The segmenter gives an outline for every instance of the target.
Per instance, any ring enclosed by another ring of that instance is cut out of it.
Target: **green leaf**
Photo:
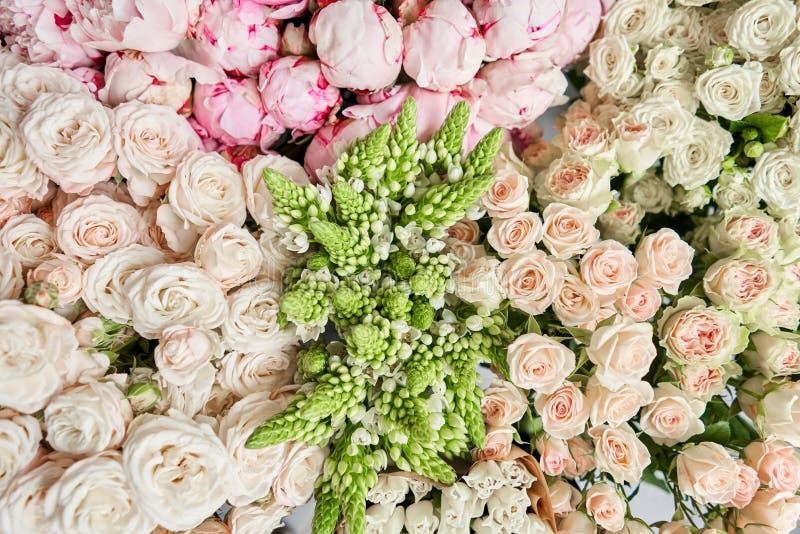
[[[788,131],[789,118],[778,115],[772,115],[764,113],[756,113],[744,118],[742,122],[748,125],[755,127],[761,131],[763,142],[770,143],[785,136]]]
[[[527,333],[533,333],[541,335],[542,331],[540,326],[533,315],[528,318],[526,329]]]
[[[653,485],[665,491],[670,492],[669,488],[666,482],[662,479],[657,476],[656,469],[652,464],[643,471],[642,477],[642,481],[648,484]]]
[[[707,426],[704,432],[698,435],[692,437],[690,441],[694,443],[707,442],[713,442],[722,445],[727,445],[731,438],[732,433],[729,421],[720,421]]]

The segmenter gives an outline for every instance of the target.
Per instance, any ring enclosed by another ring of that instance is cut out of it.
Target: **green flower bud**
[[[409,314],[413,305],[407,292],[397,286],[385,289],[379,292],[378,297],[378,303],[381,308],[382,315],[391,320],[404,320],[409,318]]]
[[[405,252],[399,251],[390,255],[389,259],[390,269],[397,278],[401,280],[406,280],[410,278],[414,272],[417,263]]]
[[[28,285],[23,292],[23,300],[27,303],[50,309],[57,307],[59,302],[58,287],[54,284],[48,282],[36,281]]]
[[[330,266],[330,259],[328,255],[325,251],[319,251],[310,256],[305,266],[310,270],[317,271]]]
[[[435,309],[427,301],[421,300],[416,300],[413,304],[411,311],[411,317],[409,323],[413,327],[423,331],[429,329],[433,322],[435,317]]]
[[[297,358],[297,364],[298,370],[306,380],[312,380],[318,377],[326,370],[328,361],[330,355],[322,342],[316,342],[311,344],[308,348],[299,352]]]
[[[764,148],[763,144],[758,141],[750,141],[745,144],[744,149],[744,153],[747,157],[755,159],[760,157],[764,152]]]
[[[154,407],[162,398],[162,393],[156,382],[151,382],[132,383],[128,388],[126,394],[132,408],[135,413],[140,413],[148,411]]]

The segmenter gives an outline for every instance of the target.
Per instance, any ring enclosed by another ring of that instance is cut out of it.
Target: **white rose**
[[[288,267],[297,264],[299,256],[296,253],[289,250],[283,240],[285,232],[277,228],[272,220],[268,220],[260,226],[261,234],[258,241],[262,256],[261,269],[259,273],[259,277],[264,277],[277,282],[281,280]]]
[[[762,75],[759,87],[759,95],[761,107],[760,112],[773,114],[781,112],[786,103],[785,95],[781,89],[780,78],[781,67],[779,62],[776,61],[762,62]]]
[[[82,297],[87,306],[90,310],[118,323],[130,323],[132,316],[132,312],[127,293],[124,288],[125,283],[132,274],[141,269],[163,263],[165,259],[164,254],[158,249],[138,244],[134,244],[111,253],[104,257],[100,258],[92,265],[84,271],[83,282],[84,291]]]
[[[617,162],[622,170],[634,174],[643,172],[652,166],[661,155],[661,148],[656,145],[653,130],[649,124],[636,121],[630,114],[620,114],[612,119],[617,142],[616,147]]]
[[[56,222],[56,241],[64,253],[89,265],[100,258],[120,249],[139,242],[143,236],[144,222],[137,210],[129,204],[116,201],[104,195],[90,195],[75,200],[64,207]]]
[[[91,382],[62,391],[50,401],[44,411],[44,421],[47,442],[56,450],[76,455],[96,454],[104,450],[118,448],[124,439],[126,428],[133,416],[131,408],[123,393],[112,382]]]
[[[34,417],[26,415],[20,415],[9,409],[0,409],[0,496],[2,496],[9,487],[16,476],[24,470],[35,458],[39,450],[39,443],[43,437],[39,421]]]
[[[190,259],[199,236],[200,231],[196,226],[186,223],[169,204],[161,203],[153,203],[149,209],[151,229],[155,232],[153,241],[156,246],[172,256],[183,259]]]
[[[671,187],[665,183],[662,179],[650,171],[639,179],[631,183],[626,183],[624,190],[624,197],[642,206],[648,213],[661,213],[666,211],[671,205],[673,195]]]
[[[183,325],[211,329],[218,327],[226,319],[227,309],[224,293],[218,283],[204,271],[192,263],[156,265],[142,269],[131,275],[124,284],[124,292],[128,295],[132,313],[132,323],[137,332],[150,339],[156,338],[165,328],[175,325]]]
[[[788,40],[795,32],[797,28],[795,20],[797,13],[795,5],[788,0],[755,0],[742,4],[727,20],[725,31],[730,41],[730,45],[734,47],[746,58],[752,57],[758,60],[763,60],[780,53]]]
[[[272,197],[264,180],[264,169],[271,169],[276,170],[293,182],[299,185],[307,185],[311,183],[310,179],[302,165],[286,157],[276,154],[257,155],[245,163],[241,168],[245,189],[245,197],[247,210],[256,222],[261,226],[265,225],[271,222],[273,216],[272,205]]]
[[[692,114],[696,112],[699,106],[700,102],[696,94],[694,80],[675,79],[662,81],[655,84],[647,84],[645,92],[647,97],[660,98],[666,98],[677,101],[683,109]]]
[[[50,527],[61,533],[72,533],[101,532],[111,534],[126,534],[132,532],[149,532],[156,523],[145,515],[133,493],[122,466],[120,454],[114,451],[80,460],[68,467],[57,481],[47,492],[44,502],[44,512]]]
[[[296,356],[297,348],[293,345],[287,345],[283,347],[277,347],[265,352],[255,352],[251,353],[234,351],[226,353],[219,361],[219,368],[217,380],[227,389],[242,397],[254,392],[273,391],[291,382],[293,376],[296,369]]]
[[[10,250],[15,258],[21,263],[22,267],[26,269],[34,267],[48,258],[58,249],[53,228],[50,224],[32,214],[22,214],[11,217],[0,229],[0,246]]]
[[[281,505],[274,501],[264,504],[251,504],[244,506],[233,507],[226,518],[231,534],[263,534],[266,532],[272,532],[284,525],[282,519],[290,513],[291,509]]]
[[[663,18],[659,20],[659,30],[653,38],[658,42],[667,42],[679,46],[689,53],[696,52],[705,46],[709,39],[705,24],[705,16],[700,10],[680,7],[673,7],[666,11]]]
[[[36,64],[32,65],[20,64],[8,69],[4,69],[0,74],[0,92],[3,96],[5,101],[13,105],[17,111],[24,113],[40,94],[53,93],[60,95],[76,94],[89,96],[89,92],[83,84],[75,77],[70,75],[64,70],[54,67]]]
[[[655,34],[668,9],[666,0],[653,0],[649,1],[633,0],[620,0],[614,3],[613,8],[609,10],[603,22],[603,34],[608,35],[622,35],[630,44],[648,43],[652,41]]]
[[[693,118],[689,132],[689,142],[684,146],[674,151],[664,159],[664,180],[673,187],[679,185],[689,190],[697,188],[717,177],[720,171],[720,165],[727,154],[733,141],[731,134],[725,130],[716,122],[712,122],[697,118]]]
[[[578,155],[569,153],[552,162],[548,169],[538,174],[534,181],[534,187],[539,203],[545,207],[552,203],[564,203],[588,212],[596,216],[605,211],[611,201],[610,177],[616,172],[616,163],[610,161],[597,158],[591,160]]]
[[[733,173],[723,172],[719,177],[715,186],[712,192],[714,201],[724,210],[729,210],[734,208],[747,209],[758,208],[760,200],[755,193],[749,181],[743,178],[738,178]]]
[[[724,67],[709,70],[697,77],[695,85],[698,97],[708,112],[730,120],[739,120],[750,114],[757,112],[760,108],[760,88],[762,73],[761,62],[748,62],[742,65],[735,64]]]
[[[26,157],[25,146],[18,130],[18,119],[12,110],[3,110],[0,114],[0,198],[6,199],[16,197],[25,196],[41,200],[47,193],[49,179]]]
[[[244,193],[244,181],[234,165],[215,152],[205,153],[198,151],[191,151],[176,166],[175,176],[170,183],[168,193],[169,205],[173,212],[188,225],[199,233],[209,226],[220,223],[231,223],[241,227],[246,217],[246,211]]]
[[[4,246],[0,246],[0,300],[17,299],[20,295],[25,284],[22,272],[22,265],[19,259],[13,250]]]
[[[653,389],[650,384],[644,381],[623,385],[616,391],[603,387],[595,377],[591,377],[587,386],[587,399],[590,405],[590,417],[591,425],[595,426],[606,423],[612,427],[620,426],[635,417],[641,407],[650,403],[653,399]]]
[[[173,530],[184,530],[193,528],[218,509],[225,501],[229,492],[232,468],[225,446],[214,434],[209,426],[197,423],[177,412],[172,412],[167,416],[144,414],[136,418],[130,426],[127,438],[123,446],[123,466],[137,501],[150,517],[160,525]]]
[[[78,345],[72,325],[62,317],[51,311],[37,306],[24,304],[18,301],[0,301],[0,354],[5,355],[0,360],[0,406],[5,406],[24,413],[33,413],[44,407],[51,395],[59,389],[62,381],[59,371],[59,361],[67,357]]]
[[[112,134],[112,112],[89,95],[75,94],[56,94],[50,93],[39,96],[30,107],[20,124],[20,131],[25,145],[28,158],[44,173],[67,193],[86,193],[96,184],[113,176],[116,166],[116,154],[113,147]]]
[[[673,384],[662,382],[655,389],[653,401],[642,411],[640,423],[643,432],[651,437],[657,444],[670,446],[685,441],[692,436],[703,432],[705,427],[700,418],[706,407],[705,402],[691,397]]]
[[[200,368],[209,364],[212,358],[220,356],[223,352],[222,342],[216,332],[199,328],[179,326],[172,326],[164,329],[159,336],[159,343],[154,351],[154,361],[162,377],[170,383],[180,386],[188,384],[194,380]]]
[[[259,280],[249,283],[230,293],[227,298],[228,314],[221,327],[223,339],[229,350],[235,350],[245,352],[261,352],[275,350],[293,341],[294,337],[291,330],[281,330],[278,321],[279,304],[281,293],[281,284],[269,280]]]
[[[57,453],[43,464],[14,479],[5,494],[0,500],[0,528],[3,532],[38,533],[47,532],[49,526],[44,514],[44,500],[49,489],[56,483],[63,473],[74,461],[67,456]]]
[[[800,214],[800,155],[796,154],[788,149],[776,149],[765,152],[757,161],[753,169],[751,182],[755,192],[767,205],[771,214],[776,216],[795,215]]]
[[[681,107],[680,103],[671,98],[661,97],[649,97],[637,103],[630,108],[629,112],[634,121],[650,125],[657,146],[661,147],[662,153],[667,153],[673,149],[686,144],[693,139],[689,135],[689,131],[695,119],[694,115]]]
[[[657,354],[656,348],[652,341],[653,330],[651,324],[646,322],[637,323],[627,318],[622,318],[609,325],[596,329],[592,334],[587,353],[590,360],[597,365],[596,376],[601,385],[612,390],[616,390],[626,384],[634,384],[640,381],[647,373]]]
[[[295,443],[289,448],[272,485],[275,501],[286,506],[299,506],[309,501],[312,497],[316,480],[322,473],[323,464],[328,454],[328,450],[315,446],[311,446],[301,443]]]
[[[590,44],[589,61],[589,66],[584,73],[599,86],[601,95],[608,95],[614,98],[621,99],[634,96],[641,88],[641,79],[636,72],[636,56],[624,36],[616,36],[610,35],[594,41]],[[659,0],[660,4],[664,0]]]
[[[267,398],[261,391],[249,395],[236,402],[220,421],[218,434],[233,465],[233,484],[227,497],[232,505],[239,506],[253,502],[269,495],[272,484],[280,469],[288,450],[288,443],[282,443],[258,449],[245,448],[245,443],[254,430],[266,420],[278,414],[281,410],[280,404]]]
[[[195,246],[194,257],[195,263],[218,281],[225,290],[238,286],[255,277],[261,268],[263,257],[259,244],[255,239],[246,229],[230,224],[222,224],[209,227],[200,238]]]
[[[763,410],[763,419],[765,431],[769,434],[774,434],[777,438],[788,442],[795,447],[800,447],[800,389],[790,381],[787,386],[768,392],[761,401],[759,411]]]
[[[496,310],[505,297],[505,293],[498,279],[498,269],[501,262],[495,258],[483,256],[469,261],[451,276],[455,285],[455,294],[461,299],[476,306],[480,309],[490,312]]]
[[[651,78],[657,81],[661,81],[692,78],[692,66],[682,48],[666,43],[660,43],[646,53],[645,66],[647,73]],[[658,21],[647,21],[652,24]]]
[[[783,91],[788,95],[796,95],[800,94],[800,40],[797,40],[790,45],[783,47],[780,53],[781,70],[780,75],[780,84]]]
[[[197,415],[207,404],[211,398],[213,390],[215,375],[213,366],[207,365],[199,368],[193,380],[180,387],[165,380],[159,372],[152,376],[161,394],[160,398],[156,399],[156,413],[165,413],[171,411],[180,412],[190,417]],[[141,403],[152,399],[145,395]]]
[[[200,143],[199,139],[185,118],[168,107],[154,104],[146,104],[134,100],[118,106],[114,109],[114,146],[119,158],[118,164],[119,172],[126,178],[129,191],[135,202],[141,206],[147,205],[153,197],[160,196],[164,188],[175,175],[177,165],[187,153],[198,148]]]

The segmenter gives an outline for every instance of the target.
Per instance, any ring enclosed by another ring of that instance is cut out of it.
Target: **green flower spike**
[[[340,155],[336,163],[336,171],[338,175],[346,179],[358,178],[374,190],[383,176],[386,166],[386,160],[389,154],[388,142],[391,131],[391,125],[385,124],[368,134],[365,138],[357,140],[351,145],[349,149]]]
[[[336,212],[339,220],[343,223],[375,222],[381,214],[375,211],[375,198],[372,194],[365,190],[358,192],[348,183],[341,179],[337,179],[332,188],[332,194],[336,204]]]
[[[460,101],[450,111],[441,127],[434,133],[431,139],[427,144],[427,151],[424,165],[426,174],[436,173],[445,174],[461,155],[461,151],[470,115],[470,108],[466,101]]]
[[[443,414],[446,423],[438,430],[438,438],[436,444],[437,448],[442,451],[444,457],[450,459],[457,458],[464,455],[469,450],[468,444],[467,431],[463,420],[458,414],[451,412]]]
[[[469,349],[469,340],[451,333],[448,339],[442,346],[446,354],[446,358],[450,364],[453,373],[445,381],[448,387],[448,395],[453,395],[451,400],[455,412],[463,419],[470,439],[477,446],[482,448],[485,443],[485,428],[480,403],[482,391],[479,386],[480,378],[476,370],[480,359],[479,355],[476,351]]]
[[[340,282],[339,286],[333,292],[332,299],[334,311],[333,316],[334,321],[337,325],[344,326],[356,324],[361,322],[363,318],[373,311],[376,306],[376,301],[371,295],[371,291],[369,287],[350,280],[345,280]]]
[[[315,490],[316,505],[312,522],[312,534],[333,534],[339,521],[340,511],[339,500],[333,489],[329,479],[327,480],[321,478],[318,481]]]
[[[257,427],[246,442],[246,448],[255,449],[290,441],[300,441],[312,445],[323,447],[328,444],[335,431],[330,422],[320,421],[310,421],[299,417],[298,413],[308,402],[307,396],[301,393],[294,397],[291,403],[281,413]]]
[[[391,381],[392,386],[389,391],[384,390],[374,401],[377,413],[382,417],[382,427],[389,440],[393,442],[407,442],[411,441],[430,442],[434,439],[434,431],[430,423],[430,416],[426,399],[412,392],[406,388],[398,387]]]
[[[439,456],[437,451],[432,447],[415,441],[407,444],[395,445],[388,447],[392,459],[401,470],[413,471],[432,480],[441,484],[453,484],[456,479],[456,474],[452,467]]]
[[[417,137],[416,117],[417,109],[415,101],[411,98],[407,98],[403,103],[397,118],[395,128],[388,142],[390,157],[388,161],[385,176],[377,191],[379,197],[387,197],[395,200],[404,195],[410,197],[413,193],[413,185],[420,170],[419,164],[420,152]]]
[[[371,239],[369,231],[369,225],[349,226],[342,226],[325,221],[316,221],[309,224],[310,230],[314,237],[325,249],[329,255],[331,261],[337,265],[336,271],[344,275],[357,273],[367,267],[377,264],[380,258],[372,249]]]
[[[330,207],[322,204],[315,186],[310,185],[300,186],[287,178],[279,172],[272,169],[264,169],[264,179],[273,199],[273,210],[278,219],[291,228],[296,225],[300,231],[307,231],[309,227],[309,222],[313,220],[325,220],[330,212]]]
[[[383,365],[392,365],[399,359],[402,342],[394,334],[389,320],[376,314],[371,314],[363,322],[352,327],[345,338],[350,357],[361,365],[377,368]]]
[[[320,377],[317,387],[308,396],[307,402],[297,411],[299,417],[312,421],[317,421],[329,417],[336,421],[345,417],[352,408],[363,403],[366,396],[366,379],[361,370],[358,366],[350,367],[337,360],[333,360],[330,364],[330,371]]]
[[[492,174],[492,168],[494,159],[501,146],[503,138],[503,130],[500,128],[495,128],[480,140],[468,156],[464,168],[464,174],[465,180],[473,176],[478,177],[486,176]]]
[[[412,352],[405,364],[406,382],[406,386],[412,394],[417,395],[421,394],[428,388],[442,379],[443,375],[444,360],[441,357],[441,352],[438,358],[432,349],[433,339],[430,334],[425,333],[419,339],[412,342],[411,346]]]

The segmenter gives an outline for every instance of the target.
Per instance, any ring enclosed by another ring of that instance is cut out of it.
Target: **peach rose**
[[[765,304],[777,288],[779,281],[778,275],[769,263],[763,261],[746,258],[735,258],[731,257],[717,261],[708,269],[703,278],[703,287],[707,296],[712,303],[741,312],[752,311],[758,314],[758,309]]]
[[[29,285],[34,282],[41,282],[45,284],[52,284],[57,290],[57,299],[58,305],[72,304],[81,298],[83,286],[82,279],[84,268],[82,264],[74,259],[62,254],[55,254],[27,273],[27,280]]]
[[[539,203],[545,207],[551,203],[560,203],[567,204],[586,211],[596,216],[604,212],[612,200],[610,178],[616,168],[616,163],[598,158],[590,159],[575,153],[568,153],[551,162],[549,167],[538,174],[534,180],[534,187]]]
[[[563,480],[558,479],[549,485],[549,490],[553,512],[557,518],[563,517],[575,510],[582,497],[580,491],[572,485]]]
[[[609,474],[618,483],[627,482],[634,484],[640,480],[645,467],[650,464],[651,458],[646,446],[638,438],[629,425],[625,424],[615,428],[605,425],[596,426],[588,431],[593,440],[595,449],[594,457],[597,467],[602,471]]]
[[[463,243],[476,244],[480,241],[480,230],[476,221],[466,218],[457,222],[452,226],[448,228],[448,236]]]
[[[687,365],[680,367],[670,369],[670,373],[679,381],[680,388],[691,395],[701,399],[707,400],[714,395],[720,394],[725,388],[728,378],[733,375],[739,374],[741,370],[737,364],[732,362],[719,367],[714,368],[701,365]]]
[[[550,394],[537,394],[534,405],[537,412],[542,418],[543,430],[553,437],[563,439],[572,438],[582,433],[589,418],[589,408],[584,394],[576,383],[567,382]]]
[[[571,457],[574,461],[574,467],[572,463],[568,463],[564,473],[567,477],[574,478],[583,476],[595,468],[593,444],[582,436],[579,436],[568,440],[567,443]]]
[[[570,272],[563,279],[561,289],[552,304],[553,311],[564,326],[576,327],[589,322],[597,318],[600,311],[600,304],[599,299],[592,289],[581,280],[579,276]]]
[[[575,462],[572,458],[566,441],[548,436],[545,434],[536,439],[535,443],[535,447],[540,456],[540,464],[543,472],[547,475],[555,477],[561,475],[570,466],[575,470]]]
[[[658,311],[662,303],[662,298],[657,288],[649,280],[643,279],[637,279],[630,285],[625,293],[616,300],[615,304],[617,309],[624,315],[636,321],[642,322],[651,319]]]
[[[494,218],[508,218],[527,210],[529,204],[528,177],[513,170],[507,169],[497,174],[492,185],[482,197],[482,202],[489,215]]]
[[[768,489],[757,491],[751,502],[741,510],[737,517],[736,526],[741,529],[744,534],[781,534],[789,532],[795,528],[800,517],[800,498],[789,493]]]
[[[546,394],[552,393],[563,384],[564,380],[575,370],[576,360],[575,354],[564,345],[548,337],[533,333],[520,335],[508,348],[507,355],[510,379],[516,386]]]
[[[640,224],[645,215],[645,209],[640,205],[635,202],[625,200],[621,200],[616,208],[610,209],[599,216],[597,225],[601,233],[603,239],[615,240],[627,246],[635,243],[641,232]]]
[[[647,373],[657,354],[656,348],[652,341],[652,326],[648,323],[637,323],[628,318],[617,318],[614,323],[596,329],[592,334],[587,353],[590,360],[597,365],[596,376],[600,384],[609,389],[616,390],[626,384],[633,384],[639,382]]]
[[[776,376],[786,376],[800,373],[800,346],[796,340],[763,332],[756,332],[750,336],[752,349],[744,352],[744,356],[749,365],[758,371],[767,378],[771,379]]]
[[[668,228],[664,228],[642,238],[636,250],[635,257],[638,264],[638,272],[640,277],[648,280],[666,292],[673,295],[677,293],[680,283],[688,278],[692,272],[692,262],[694,255],[694,249],[687,243],[673,230]]]
[[[794,493],[800,486],[800,456],[790,444],[777,440],[768,440],[764,442],[752,442],[744,449],[745,463],[756,470],[759,480],[772,489]]]
[[[609,150],[609,139],[608,132],[599,124],[590,118],[585,118],[577,121],[569,121],[564,127],[561,132],[563,145],[570,151],[589,157],[597,156]]]
[[[742,249],[748,250],[764,258],[771,257],[777,252],[780,245],[779,232],[779,225],[773,218],[760,212],[750,213],[735,208],[726,213],[724,219],[712,228],[709,238],[709,249],[718,258],[734,255]]]
[[[584,512],[577,510],[568,514],[559,521],[557,533],[560,534],[597,534],[597,529],[595,524],[592,519],[587,516]]]
[[[620,426],[635,417],[641,407],[653,401],[653,390],[649,383],[642,381],[636,383],[623,385],[619,390],[614,391],[602,386],[595,377],[591,377],[587,384],[587,399],[590,405],[590,417],[591,425],[595,426],[606,423],[613,427]]]
[[[530,252],[536,249],[536,243],[542,239],[542,223],[538,216],[531,212],[524,212],[505,219],[494,220],[487,236],[487,240],[494,250],[503,258],[508,258],[516,254],[522,254]]]
[[[522,155],[524,163],[536,171],[546,168],[556,159],[561,156],[561,150],[555,144],[540,139],[528,145],[524,150]]]
[[[723,504],[729,502],[735,497],[736,491],[738,467],[735,461],[724,447],[718,444],[710,442],[703,442],[696,445],[690,445],[679,454],[677,461],[677,470],[678,484],[682,493],[691,497],[700,504]]]
[[[599,483],[592,486],[586,494],[585,504],[588,513],[598,525],[608,531],[618,531],[622,529],[625,523],[625,518],[627,510],[627,502],[620,496],[615,488],[606,483]]]
[[[496,379],[484,392],[481,402],[481,409],[485,423],[492,426],[508,426],[520,420],[528,408],[528,401],[525,395],[512,383],[504,380]]]
[[[202,235],[195,246],[194,255],[195,263],[218,281],[225,290],[238,286],[256,277],[259,272],[264,261],[259,244],[256,240],[246,229],[229,223],[210,226]]]
[[[735,461],[738,469],[737,474],[735,494],[730,503],[725,504],[725,506],[741,509],[748,505],[752,500],[759,488],[759,477],[755,470],[740,459]]]
[[[706,407],[704,402],[693,398],[672,384],[663,381],[655,389],[653,401],[641,413],[640,424],[642,431],[651,437],[655,443],[670,446],[685,441],[690,437],[703,432],[705,427],[700,418]]]
[[[599,295],[604,296],[615,295],[619,292],[624,292],[637,277],[637,262],[632,253],[623,245],[615,241],[605,240],[591,247],[583,256],[580,261],[580,274],[583,281]]]
[[[486,441],[483,448],[473,451],[473,458],[475,461],[484,460],[501,460],[507,457],[510,453],[515,429],[510,426],[495,427],[489,426],[486,433]]]
[[[577,208],[562,203],[551,203],[543,210],[543,228],[542,241],[550,253],[558,259],[568,259],[582,253],[599,240],[600,236],[599,231],[595,226],[596,216]]]
[[[500,284],[514,307],[533,315],[537,315],[541,313],[553,302],[561,287],[563,277],[566,273],[566,266],[562,263],[556,263],[549,259],[544,252],[537,250],[526,254],[515,256],[502,262],[498,270]]]
[[[472,259],[454,273],[452,277],[455,287],[455,294],[461,299],[489,312],[498,308],[505,297],[505,292],[498,279],[498,273],[501,263],[496,258],[484,256]]]

